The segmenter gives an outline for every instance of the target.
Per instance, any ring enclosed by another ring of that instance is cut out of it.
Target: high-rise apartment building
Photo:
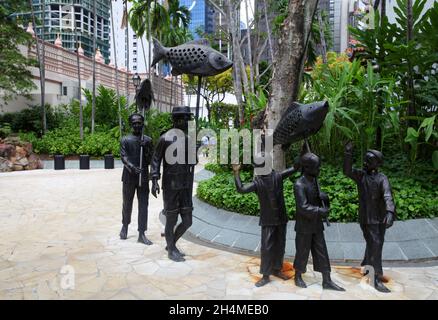
[[[94,17],[93,12],[93,6],[96,2],[97,34],[96,47],[99,48],[107,63],[109,62],[110,52],[110,0],[33,0],[33,5],[36,17],[40,21],[44,21],[44,40],[54,43],[59,34],[64,48],[74,51],[76,42],[76,35],[78,33],[83,50],[86,56],[93,56]],[[38,25],[35,29],[40,38],[43,33],[43,27]],[[43,20],[43,4],[45,7],[45,16]],[[75,25],[77,33],[75,35]]]
[[[115,55],[117,58],[117,64],[119,68],[123,67],[133,72],[144,73],[148,72],[149,46],[146,36],[139,38],[130,26],[128,26],[128,42],[126,42],[126,29],[121,29],[124,8],[123,1],[119,0],[112,1],[113,9],[113,14],[114,16],[112,20],[114,24],[114,35],[111,29],[111,44],[110,42],[111,60],[115,65]],[[128,1],[128,13],[132,6],[132,3]],[[113,36],[115,39],[115,48],[113,44]],[[128,55],[129,57],[127,66],[126,59]],[[127,50],[129,53],[127,56]]]

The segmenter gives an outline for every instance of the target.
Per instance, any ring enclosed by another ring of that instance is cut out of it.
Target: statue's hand
[[[386,228],[390,228],[393,224],[394,220],[394,217],[393,213],[389,212],[387,212],[386,217],[385,215],[384,221],[383,221],[386,226]]]
[[[234,173],[238,173],[241,169],[241,164],[232,164],[232,168],[234,172]]]
[[[352,141],[350,141],[346,143],[344,149],[345,152],[348,153],[352,153],[353,149],[353,145]]]
[[[321,217],[326,218],[328,216],[329,212],[329,208],[325,207],[321,207],[320,209],[319,207],[319,212],[321,215]]]
[[[294,164],[293,166],[295,170],[300,170],[301,166],[300,157],[296,157],[294,160]]]
[[[149,145],[149,141],[143,138],[140,142],[140,145],[144,148],[148,146]]]
[[[136,174],[140,174],[142,171],[139,167],[135,166],[133,166],[132,169]]]
[[[161,193],[160,192],[160,187],[158,183],[157,179],[153,179],[152,182],[152,195],[156,198],[157,198],[157,194]]]

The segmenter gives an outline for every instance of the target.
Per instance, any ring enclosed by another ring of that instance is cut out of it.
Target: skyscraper
[[[214,11],[211,7],[206,0],[180,0],[180,5],[186,6],[190,10],[191,14],[191,21],[189,27],[189,29],[195,40],[196,39],[200,38],[198,31],[201,31],[207,33],[214,33]]]
[[[64,48],[74,51],[75,49],[76,38],[74,33],[76,24],[77,31],[86,56],[93,57],[93,41],[94,31],[93,0],[33,0],[34,11],[37,19],[44,22],[44,40],[54,43],[59,34]],[[107,62],[109,62],[110,50],[109,36],[110,34],[110,0],[96,0],[97,32],[96,45],[100,50]],[[36,32],[40,38],[42,35],[42,26],[36,26]],[[43,9],[43,3],[45,6],[45,18],[42,17]]]

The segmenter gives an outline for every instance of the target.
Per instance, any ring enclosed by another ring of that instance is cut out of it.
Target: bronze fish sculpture
[[[172,75],[176,76],[178,75],[185,74],[204,77],[207,76],[213,76],[221,73],[232,67],[233,62],[219,52],[208,46],[208,41],[205,39],[196,40],[174,47],[168,48],[163,46],[156,38],[153,39],[154,45],[154,57],[151,66],[152,67],[162,59],[169,61],[172,66]]]
[[[295,102],[287,109],[274,131],[273,138],[274,145],[281,144],[285,150],[293,143],[307,138],[317,133],[321,128],[329,110],[329,103],[326,101],[321,101],[308,104],[302,104]]]

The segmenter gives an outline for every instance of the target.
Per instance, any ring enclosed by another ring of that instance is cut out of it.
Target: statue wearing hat
[[[318,156],[310,152],[306,152],[301,156],[300,161],[302,172],[302,176],[294,183],[294,192],[296,204],[296,222],[295,226],[296,236],[295,240],[296,246],[296,253],[294,262],[295,276],[295,284],[299,287],[305,288],[307,287],[301,275],[306,272],[307,263],[310,252],[312,253],[314,271],[321,272],[323,280],[322,285],[324,289],[329,289],[339,291],[346,291],[331,280],[331,269],[328,252],[324,236],[324,231],[323,220],[326,220],[329,212],[329,200],[327,195],[320,191],[317,179],[319,175],[321,162]]]
[[[388,178],[377,170],[383,164],[383,157],[382,153],[376,150],[368,150],[365,155],[363,169],[358,169],[352,168],[353,160],[353,144],[349,141],[345,146],[343,171],[345,175],[349,177],[356,182],[359,196],[359,221],[366,243],[366,248],[364,258],[361,265],[364,266],[368,265],[373,267],[375,276],[374,283],[375,289],[381,292],[391,292],[382,282],[383,275],[382,264],[382,253],[386,228],[392,227],[396,214],[395,207],[390,184]]]
[[[129,116],[129,122],[132,129],[132,134],[125,136],[121,139],[121,144],[120,149],[121,159],[124,165],[122,176],[123,186],[123,198],[122,221],[123,225],[119,236],[123,240],[127,239],[128,227],[131,221],[132,208],[134,195],[137,191],[138,207],[138,231],[139,233],[138,242],[151,246],[152,242],[144,235],[147,229],[149,188],[148,183],[148,166],[150,163],[153,152],[152,138],[142,134],[144,123],[144,118],[141,114],[135,113]],[[142,154],[142,162],[140,159],[140,154]],[[144,153],[140,152],[143,147]]]
[[[166,217],[165,232],[165,237],[167,245],[168,257],[172,260],[178,262],[185,261],[184,254],[176,247],[176,243],[180,238],[192,224],[192,213],[193,209],[192,196],[195,163],[190,163],[195,161],[189,161],[192,154],[196,154],[196,150],[190,150],[189,146],[191,145],[188,135],[188,123],[193,114],[191,112],[189,107],[174,107],[172,111],[172,116],[174,128],[168,131],[161,136],[159,140],[153,156],[151,167],[152,191],[153,196],[156,197],[160,187],[157,181],[161,178],[164,208],[163,213]],[[162,176],[160,173],[160,166],[163,161],[163,171]],[[179,215],[181,218],[181,223],[176,227]]]

